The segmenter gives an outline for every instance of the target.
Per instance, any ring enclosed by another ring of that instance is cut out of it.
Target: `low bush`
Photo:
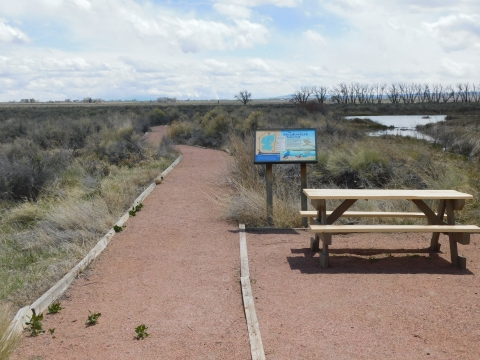
[[[70,165],[71,158],[71,154],[65,150],[50,151],[48,152],[44,151],[32,141],[23,139],[18,139],[13,143],[0,148],[0,197],[5,199],[22,200],[26,199],[31,200],[36,200],[43,188],[52,183],[60,172]]]
[[[186,143],[192,136],[195,127],[193,123],[184,121],[173,121],[167,130],[167,134],[169,138],[174,140],[179,143]]]
[[[150,123],[151,126],[165,125],[169,123],[168,118],[166,114],[163,110],[157,108],[152,111],[148,116]]]

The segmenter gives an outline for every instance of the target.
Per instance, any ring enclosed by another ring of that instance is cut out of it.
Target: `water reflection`
[[[377,131],[369,133],[370,136],[395,135],[396,136],[408,136],[429,141],[433,141],[433,138],[416,130],[416,125],[425,125],[430,123],[434,123],[445,120],[446,115],[396,115],[392,116],[349,116],[345,119],[352,119],[356,118],[361,119],[370,119],[386,126],[394,126],[395,128]]]

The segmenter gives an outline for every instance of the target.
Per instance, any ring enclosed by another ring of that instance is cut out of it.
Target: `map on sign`
[[[255,134],[255,156],[254,163],[286,163],[313,162],[317,162],[316,139],[316,129],[285,129],[283,130],[257,130]]]

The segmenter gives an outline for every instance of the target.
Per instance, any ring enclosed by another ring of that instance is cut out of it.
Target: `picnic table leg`
[[[326,222],[326,200],[315,200],[311,203],[316,207],[317,213],[317,220],[321,223],[323,224],[322,219],[324,217]],[[319,245],[320,239],[319,235],[315,233],[315,236],[310,238],[310,250],[314,252],[319,251],[320,247]],[[314,219],[310,219],[311,223]]]
[[[327,245],[324,241],[322,251],[320,254],[320,264],[322,268],[328,268],[329,264],[329,258],[328,243]]]
[[[451,260],[452,264],[465,270],[466,268],[466,258],[458,255],[457,240],[456,242],[455,236],[458,234],[453,233],[449,233],[449,240],[450,246]],[[446,203],[447,221],[448,225],[455,225],[454,210],[454,200],[447,200]]]
[[[439,252],[441,244],[439,244],[439,239],[440,233],[433,233],[432,236],[431,240],[431,244],[429,248],[432,251]],[[442,222],[444,217],[445,212],[446,204],[445,200],[440,200],[437,209],[437,216]],[[430,219],[429,221],[429,225],[431,223]]]
[[[324,268],[328,268],[328,259],[329,255],[328,251],[328,247],[331,243],[331,239],[332,235],[323,233],[319,235],[322,242],[322,250],[320,254],[320,265]],[[326,210],[326,200],[319,200],[317,203],[317,218],[319,222],[323,225],[328,225]]]
[[[319,250],[319,237],[316,233],[315,236],[310,238],[310,247],[311,251],[315,252]]]

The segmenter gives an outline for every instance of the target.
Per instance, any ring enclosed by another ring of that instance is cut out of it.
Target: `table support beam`
[[[350,208],[357,200],[358,199],[345,199],[327,218],[327,224],[331,225],[332,224],[339,218],[340,218],[342,214]]]
[[[439,218],[438,215],[433,212],[430,208],[423,200],[419,200],[413,199],[412,202],[426,215],[428,220],[430,224],[439,225],[446,225],[446,224],[442,219],[444,218]]]

